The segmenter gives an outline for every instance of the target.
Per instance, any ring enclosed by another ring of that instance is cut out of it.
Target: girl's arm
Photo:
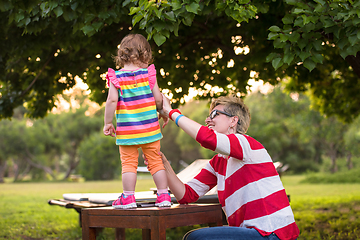
[[[153,96],[154,96],[157,110],[159,111],[163,109],[163,100],[162,95],[158,86],[157,82],[156,81],[152,90]]]
[[[104,124],[103,133],[107,136],[109,135],[114,137],[116,132],[116,131],[112,123],[117,104],[118,98],[118,92],[115,86],[109,80],[110,88],[109,86],[108,96],[106,101],[104,119]]]
[[[163,118],[163,128],[167,125],[169,120],[168,115],[165,114],[163,110],[163,100],[162,93],[161,93],[157,83],[156,81],[152,90],[153,95],[155,100],[157,111],[158,111],[160,115],[159,114],[159,119],[162,118]]]

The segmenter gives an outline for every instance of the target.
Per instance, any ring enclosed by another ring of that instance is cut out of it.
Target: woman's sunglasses
[[[215,109],[216,110],[211,111],[211,112],[208,117],[212,120],[214,118],[218,115],[221,114],[223,114],[229,117],[234,117],[234,115],[227,113],[227,112]],[[238,120],[238,124],[240,124],[239,122]]]

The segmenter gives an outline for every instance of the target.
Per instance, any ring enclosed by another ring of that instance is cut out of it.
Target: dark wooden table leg
[[[86,220],[82,221],[82,240],[90,239],[89,238],[89,230],[88,217],[88,213],[84,211],[83,211],[80,213],[82,217],[81,218]]]
[[[150,229],[142,229],[142,239],[145,240],[151,240],[151,233]]]
[[[123,228],[116,228],[115,239],[118,240],[123,240],[127,239],[125,237],[125,229]]]
[[[89,225],[89,218],[88,211],[81,211],[82,225],[82,240],[96,240],[96,228],[90,228]]]
[[[162,240],[166,240],[166,228],[163,226],[165,226],[164,219],[162,216],[152,216],[151,219],[151,240],[156,239]]]

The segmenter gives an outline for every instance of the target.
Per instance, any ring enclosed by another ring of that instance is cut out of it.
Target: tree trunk
[[[346,159],[347,167],[349,170],[353,168],[352,155],[349,151],[346,156]]]
[[[69,167],[66,173],[64,178],[62,179],[65,180],[70,176],[73,171],[78,165],[80,162],[80,161],[76,154],[76,147],[70,157],[70,162]]]
[[[42,170],[49,174],[53,179],[57,179],[56,178],[54,174],[53,171],[50,167],[44,166],[38,163],[33,162],[32,160],[33,156],[32,155],[28,150],[29,149],[26,149],[27,155],[25,158],[26,162],[32,167],[34,167]]]
[[[66,173],[64,178],[63,179],[65,180],[70,177],[71,173],[73,172],[80,162],[79,160],[75,160],[71,162],[69,167]]]
[[[19,171],[19,166],[13,159],[13,165],[14,171],[13,169],[14,173],[14,180],[13,180],[14,182],[18,180],[20,169]]]
[[[27,174],[31,171],[32,168],[30,164],[27,163],[25,170],[20,174],[20,172],[17,178],[18,179],[23,180]]]
[[[4,176],[7,165],[7,163],[8,162],[4,161],[0,164],[0,183],[4,183]]]
[[[321,162],[322,151],[323,151],[321,147],[322,143],[320,141],[316,141],[315,144],[315,152],[314,159],[315,163],[320,164]]]
[[[336,163],[337,157],[337,152],[335,148],[334,148],[330,150],[331,167],[331,173],[334,173],[338,171],[338,167]]]
[[[56,179],[56,178],[51,168],[34,162],[28,157],[26,157],[26,160],[31,167],[37,168],[42,170],[47,173],[54,179]]]

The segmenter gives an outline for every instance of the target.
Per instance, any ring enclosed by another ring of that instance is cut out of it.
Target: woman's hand
[[[178,201],[183,198],[184,195],[186,190],[185,187],[184,183],[179,179],[165,156],[162,152],[157,153],[161,156],[162,162],[163,162],[167,178],[168,185],[171,191],[174,195]],[[143,153],[142,156],[144,158],[144,162],[148,167],[148,161]]]
[[[169,161],[167,159],[165,156],[162,152],[157,153],[161,156],[163,164],[164,164]],[[142,156],[144,160],[144,163],[147,167],[148,165],[148,160],[144,154],[142,154]]]
[[[166,115],[169,116],[169,113],[172,109],[170,101],[164,94],[162,94],[163,100],[163,110]]]

